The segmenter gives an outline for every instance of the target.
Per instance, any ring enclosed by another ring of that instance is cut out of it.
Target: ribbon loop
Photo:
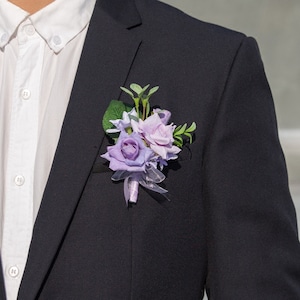
[[[165,178],[164,174],[153,166],[154,165],[149,165],[144,172],[130,172],[122,170],[116,171],[111,178],[113,181],[117,181],[124,180],[124,196],[127,206],[129,202],[130,203],[136,203],[138,196],[138,188],[140,184],[145,188],[150,190],[164,195],[168,199],[166,195],[169,191],[159,186],[157,183],[161,183]]]

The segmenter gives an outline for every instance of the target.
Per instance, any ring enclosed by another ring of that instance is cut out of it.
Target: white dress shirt
[[[0,155],[0,236],[2,264],[6,290],[8,300],[16,299],[26,262],[34,224],[53,160],[60,134],[62,124],[68,103],[89,22],[95,5],[95,0],[56,0],[35,14],[31,15],[13,4],[6,0],[0,0]]]

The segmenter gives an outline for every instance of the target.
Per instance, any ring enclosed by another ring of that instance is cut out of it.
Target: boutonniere
[[[149,99],[160,88],[157,86],[149,89],[149,85],[142,87],[137,84],[131,84],[129,89],[122,87],[120,88],[133,99],[134,105],[129,105],[120,101],[112,100],[105,113],[103,119],[103,127],[107,135],[113,140],[115,144],[107,147],[107,152],[101,156],[109,161],[109,168],[114,171],[111,179],[114,181],[124,180],[124,195],[126,203],[136,203],[138,198],[138,191],[139,185],[163,195],[167,197],[167,190],[158,185],[166,178],[162,172],[163,168],[167,165],[169,160],[175,160],[185,142],[192,143],[192,135],[196,128],[195,121],[189,126],[186,124],[177,126],[169,122],[171,115],[170,111],[158,108],[151,110]]]

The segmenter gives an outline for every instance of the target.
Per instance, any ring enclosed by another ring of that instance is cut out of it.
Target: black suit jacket
[[[300,250],[297,235],[295,212],[289,193],[284,158],[279,144],[272,98],[255,41],[241,34],[195,20],[176,10],[158,2],[149,0],[100,0],[96,5],[87,36],[52,168],[34,228],[28,260],[19,293],[19,300],[133,299],[201,299],[205,287],[213,300],[287,300],[300,299]],[[127,208],[123,196],[123,184],[111,182],[111,172],[100,155],[105,152],[108,144],[100,122],[110,99],[120,99],[130,102],[129,98],[120,92],[119,86],[127,86],[132,83],[160,85],[160,90],[151,98],[152,104],[173,111],[172,120],[175,124],[197,122],[196,140],[191,146],[183,149],[178,162],[172,162],[165,170],[167,177],[164,183],[172,201],[165,201],[158,195],[140,188],[138,203]],[[6,298],[2,287],[2,299]]]

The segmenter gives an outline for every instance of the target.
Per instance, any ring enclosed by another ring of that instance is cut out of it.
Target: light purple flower
[[[157,113],[161,119],[162,123],[166,125],[167,125],[171,117],[171,112],[167,110],[158,108],[157,109],[153,109],[153,113]]]
[[[147,164],[150,160],[154,153],[150,148],[146,147],[140,136],[136,132],[129,135],[125,132],[121,131],[120,135],[115,145],[107,147],[107,152],[100,156],[110,161],[109,168],[115,171],[119,170],[123,170],[131,172],[140,172],[144,171]]]
[[[173,136],[173,132],[175,128],[175,125],[165,125],[160,117],[159,117],[158,113],[155,113],[149,117],[143,121],[144,120],[139,120],[139,122],[132,120],[131,124],[133,131],[139,133],[145,140],[153,151],[164,160],[176,159],[178,153],[182,150],[173,144],[174,140]]]
[[[131,126],[131,116],[136,117],[137,117],[137,114],[135,108],[134,108],[129,112],[124,111],[122,115],[122,119],[110,120],[110,122],[117,128],[109,129],[108,128],[107,133],[114,133],[122,131]]]

